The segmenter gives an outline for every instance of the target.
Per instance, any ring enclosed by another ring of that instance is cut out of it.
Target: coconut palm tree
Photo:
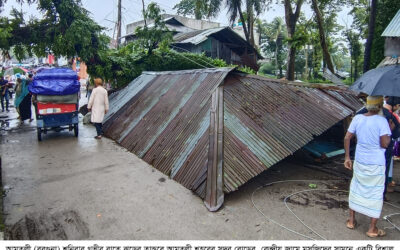
[[[220,10],[223,4],[227,7],[228,11],[229,20],[232,26],[238,19],[242,22],[244,34],[247,41],[254,46],[255,45],[254,36],[254,25],[256,20],[256,16],[262,13],[267,3],[271,2],[271,0],[227,0],[223,1],[217,0],[208,0],[209,16],[215,16]]]

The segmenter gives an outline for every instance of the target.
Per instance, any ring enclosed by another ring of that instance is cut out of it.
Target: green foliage
[[[349,86],[353,84],[354,81],[350,78],[346,78],[343,82],[344,84],[349,85]]]
[[[370,1],[368,0],[350,0],[350,3],[352,7],[350,13],[353,17],[353,22],[351,26],[355,29],[358,30],[362,37],[362,38],[366,39],[367,37],[368,30],[369,14],[369,7]]]
[[[108,38],[100,33],[104,29],[89,17],[89,12],[81,6],[81,0],[28,0],[27,3],[37,3],[39,11],[44,14],[41,20],[33,18],[32,20],[26,21],[22,13],[14,9],[10,14],[10,18],[4,17],[0,19],[0,31],[5,32],[0,38],[0,48],[4,53],[8,53],[12,49],[17,59],[21,60],[28,55],[34,54],[38,56],[43,56],[51,52],[56,56],[62,56],[71,57],[78,56],[84,61],[93,60],[97,55],[97,51],[105,49],[108,43]]]
[[[145,49],[146,53],[151,54],[153,50],[159,46],[163,48],[167,48],[172,40],[172,33],[168,32],[168,28],[166,27],[165,23],[162,18],[161,14],[162,12],[160,8],[156,3],[152,2],[147,7],[144,13],[144,18],[147,20],[152,20],[153,22],[150,26],[146,25],[143,27],[138,27],[135,32],[137,38],[135,41],[141,48]]]
[[[183,53],[179,53],[173,50],[157,48],[150,54],[145,50],[133,42],[117,50],[103,51],[100,55],[100,60],[93,64],[88,63],[88,73],[93,76],[102,78],[113,83],[113,87],[118,88],[125,86],[130,82],[137,77],[144,71],[168,71],[217,67],[225,67],[229,66],[221,59],[214,59],[207,57],[203,54]]]
[[[322,75],[318,74],[318,77],[314,78],[306,79],[302,79],[303,81],[311,83],[320,83],[331,84],[332,82],[328,80],[325,80]]]
[[[275,73],[276,67],[273,63],[269,62],[270,63],[266,63],[262,64],[259,70],[259,73],[261,73],[265,75],[269,74],[274,75]]]
[[[276,17],[270,24],[265,21],[258,24],[258,28],[261,34],[261,38],[264,43],[261,45],[261,49],[273,63],[274,69],[282,72],[287,56],[287,32],[286,27],[282,18]]]
[[[344,34],[346,37],[349,44],[350,50],[349,48],[351,59],[351,70],[352,76],[351,76],[354,82],[359,76],[359,75],[362,71],[363,51],[363,47],[360,41],[361,39],[361,34],[353,31],[351,30],[347,30]]]
[[[292,37],[287,39],[290,44],[298,49],[302,48],[304,45],[308,44],[309,40],[309,34],[305,25],[299,25],[299,23],[296,27],[296,30],[293,36]]]
[[[176,9],[178,15],[189,16],[194,16],[196,20],[197,19],[199,20],[218,16],[221,7],[222,1],[220,0],[181,0],[180,2],[173,7],[173,9]]]
[[[173,9],[176,9],[178,15],[189,16],[194,16],[196,20],[197,19],[199,20],[207,18],[210,16],[210,7],[207,1],[201,0],[181,0],[180,2],[173,7]]]
[[[371,61],[370,68],[374,68],[383,60],[384,56],[384,48],[385,38],[381,36],[381,35],[387,26],[400,8],[400,1],[396,0],[382,0],[378,1],[376,17],[375,24],[374,37],[371,50]],[[354,20],[351,28],[358,30],[360,33],[360,39],[364,39],[367,38],[368,32],[368,26],[370,10],[370,0],[351,0],[350,3],[352,7],[351,13]]]
[[[258,74],[258,75],[273,79],[280,79],[276,76],[271,74],[266,74],[259,71]]]
[[[246,66],[242,67],[240,67],[236,70],[249,74],[251,74],[255,75],[256,73],[256,71]]]
[[[372,46],[371,61],[371,68],[375,68],[384,58],[384,51],[385,37],[382,37],[381,35],[395,15],[400,8],[400,0],[385,0],[378,2],[378,6],[376,18],[376,23],[374,33],[374,38]]]
[[[117,50],[113,49],[100,51],[97,60],[88,63],[88,73],[94,77],[101,77],[107,81],[112,82],[114,88],[124,87],[144,71],[168,71],[203,68],[218,67],[227,67],[228,65],[222,59],[213,59],[208,57],[203,54],[183,53],[179,53],[169,48],[172,36],[162,19],[161,10],[158,5],[154,3],[150,3],[144,13],[146,20],[152,20],[151,25],[146,25],[137,29],[135,34],[138,39]]]

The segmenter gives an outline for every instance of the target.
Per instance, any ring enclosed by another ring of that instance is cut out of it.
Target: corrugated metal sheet
[[[395,16],[391,21],[382,34],[382,36],[387,37],[400,37],[400,9]]]
[[[104,130],[105,134],[156,168],[195,192],[204,199],[206,195],[206,186],[208,158],[211,99],[212,95],[223,81],[232,68],[222,68],[220,69],[212,69],[157,73],[145,72],[128,86],[120,92],[133,92],[128,94],[118,94],[110,98],[110,108],[118,104],[118,108],[109,111],[114,113],[108,116],[104,124]]]
[[[359,100],[350,93],[340,90],[307,87],[283,83],[279,81],[233,73],[230,68],[155,73],[145,72],[122,91],[110,97],[110,114],[105,118],[104,133],[144,160],[197,194],[204,199],[209,210],[214,211],[222,205],[224,192],[232,192],[252,178],[293,153],[338,122],[347,117],[362,106]]]
[[[293,153],[334,125],[351,114],[362,106],[359,100],[349,93],[338,91],[304,87],[284,83],[264,78],[231,74],[227,77],[224,87],[224,151],[225,155],[224,162],[224,174],[225,192],[232,192],[249,180]]]
[[[207,40],[210,35],[217,33],[225,29],[228,29],[228,27],[218,27],[220,28],[215,28],[190,32],[176,35],[174,38],[174,43],[188,43],[192,44],[197,45]]]

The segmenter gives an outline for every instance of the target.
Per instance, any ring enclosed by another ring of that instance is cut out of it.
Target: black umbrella
[[[360,92],[373,96],[400,96],[400,65],[391,65],[370,70],[364,74],[358,79],[354,83],[350,88],[352,90],[359,93]]]

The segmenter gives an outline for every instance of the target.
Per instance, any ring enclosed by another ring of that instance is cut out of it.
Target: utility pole
[[[122,23],[121,8],[122,8],[121,1],[123,0],[118,0],[118,13],[117,30],[117,48],[119,48],[121,41],[121,27]]]

